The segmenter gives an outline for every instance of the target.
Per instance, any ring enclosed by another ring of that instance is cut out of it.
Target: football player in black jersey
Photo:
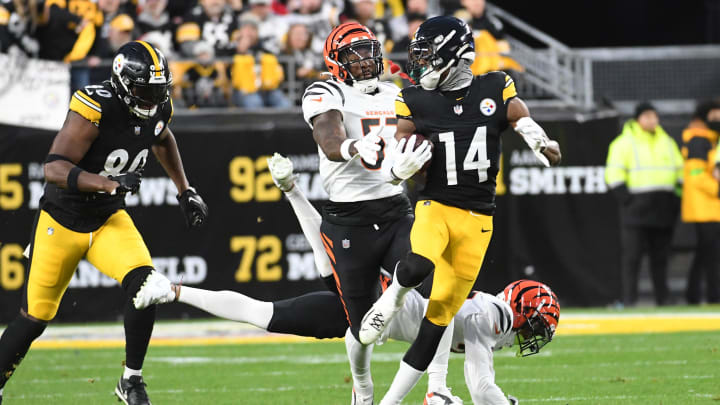
[[[415,220],[411,233],[411,252],[397,265],[395,280],[415,280],[402,286],[400,282],[393,283],[363,318],[360,334],[361,343],[367,344],[375,341],[400,306],[405,292],[417,285],[434,270],[433,286],[427,311],[417,338],[404,357],[399,372],[380,405],[399,403],[421,377],[436,351],[443,332],[459,309],[474,285],[492,234],[495,199],[496,176],[499,169],[500,135],[509,125],[523,137],[541,162],[547,166],[559,164],[561,155],[558,143],[550,140],[540,126],[533,121],[524,102],[518,98],[512,78],[502,72],[493,72],[474,78],[469,67],[475,58],[472,32],[468,25],[455,17],[442,16],[427,20],[418,29],[409,47],[408,72],[418,85],[406,88],[396,98],[398,125],[396,137],[399,141],[416,133],[422,134],[434,144],[433,159],[427,171],[427,183],[415,208]]]
[[[30,266],[24,301],[20,313],[8,326],[0,339],[0,390],[14,371],[31,345],[55,316],[62,297],[80,260],[84,257],[102,272],[118,281],[127,293],[124,324],[126,337],[126,368],[115,390],[117,396],[126,404],[150,404],[141,373],[155,318],[155,303],[163,301],[170,286],[166,278],[155,271],[147,247],[124,207],[124,194],[138,192],[142,172],[151,149],[177,187],[180,205],[189,226],[200,226],[206,219],[208,212],[206,204],[188,183],[174,137],[168,127],[173,111],[169,91],[172,79],[165,56],[147,42],[137,41],[122,45],[113,61],[111,80],[76,91],[72,96],[66,121],[54,140],[44,166],[46,185],[32,235],[29,253]]]

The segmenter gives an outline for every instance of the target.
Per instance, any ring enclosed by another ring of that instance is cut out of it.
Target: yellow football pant
[[[432,290],[427,310],[426,316],[434,325],[447,326],[461,307],[473,287],[480,269],[491,238],[493,226],[491,216],[479,214],[465,209],[449,206],[430,200],[419,200],[415,207],[415,220],[411,232],[411,241],[412,251],[432,261],[435,266]]]
[[[49,321],[55,317],[61,300],[80,261],[84,257],[103,273],[121,283],[125,276],[135,268],[152,265],[150,254],[143,240],[126,211],[120,210],[115,213],[96,231],[88,233],[79,233],[66,228],[53,219],[45,210],[40,212],[32,243],[29,277],[27,283],[27,313],[40,320]]]

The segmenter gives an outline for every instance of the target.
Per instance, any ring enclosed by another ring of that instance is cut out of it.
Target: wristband
[[[357,141],[354,139],[347,139],[341,144],[340,151],[341,155],[344,160],[347,161],[351,160],[353,156],[350,153],[349,149],[352,144]]]
[[[79,191],[78,188],[78,180],[79,174],[84,171],[83,170],[77,166],[73,166],[70,171],[67,177],[67,185],[69,190],[74,191]]]

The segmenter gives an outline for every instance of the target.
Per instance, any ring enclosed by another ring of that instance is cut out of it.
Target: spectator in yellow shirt
[[[699,304],[703,299],[702,284],[705,280],[706,296],[707,302],[714,303],[720,302],[720,201],[718,180],[712,176],[716,163],[716,148],[720,131],[720,102],[710,101],[699,104],[688,126],[683,133],[684,179],[682,202],[682,217],[683,221],[694,225],[697,238],[695,256],[688,275],[686,298],[689,304]]]
[[[257,20],[250,18],[244,18],[241,22],[241,27],[235,40],[236,48],[236,53],[233,59],[230,75],[232,82],[232,98],[235,105],[247,109],[256,109],[264,107],[289,108],[291,103],[279,88],[284,79],[283,70],[276,57],[260,47],[259,42]]]

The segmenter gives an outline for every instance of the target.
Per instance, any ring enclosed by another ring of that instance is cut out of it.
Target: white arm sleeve
[[[341,89],[336,83],[319,81],[309,86],[303,95],[302,104],[303,115],[305,120],[311,128],[313,128],[312,119],[316,116],[331,110],[337,110],[342,112],[344,103],[344,96]]]
[[[493,365],[493,354],[491,346],[482,333],[483,329],[489,330],[492,326],[488,324],[487,318],[481,314],[472,314],[465,319],[465,380],[473,401],[474,405],[507,405],[508,401],[502,390],[495,383],[495,375]]]

